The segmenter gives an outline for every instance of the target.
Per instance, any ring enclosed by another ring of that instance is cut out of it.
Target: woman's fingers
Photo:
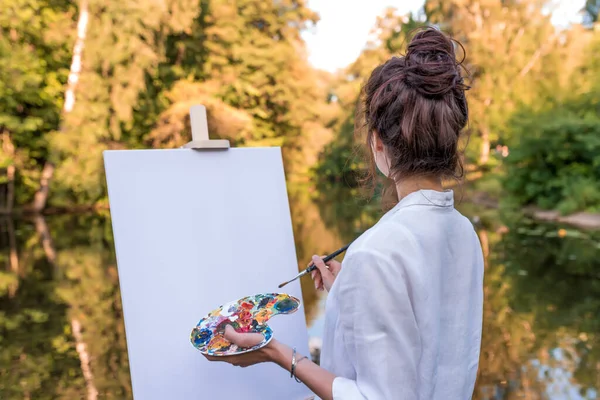
[[[311,273],[311,276],[314,282],[315,289],[318,290],[323,290],[323,283],[322,278],[318,269],[314,269]],[[306,266],[310,267],[314,263],[312,261]]]
[[[330,260],[330,261],[326,263],[329,268],[329,269],[334,276],[338,276],[337,275],[341,269],[341,263],[335,260]]]
[[[224,334],[224,338],[230,342],[245,348],[252,347],[260,343],[264,340],[264,336],[259,333],[240,333],[236,332],[234,328],[227,324]]]
[[[323,286],[323,283],[322,278],[319,272],[317,272],[314,282],[315,286],[315,289],[320,290],[322,290]]]
[[[333,283],[333,281],[341,269],[341,263],[335,260],[331,260],[325,263],[321,260],[324,257],[314,256],[312,260],[307,266],[314,264],[317,268],[311,272],[311,276],[314,282],[315,288],[318,290],[329,289]],[[324,269],[327,272],[323,272]]]
[[[322,285],[322,279],[318,270],[319,269],[316,269],[311,272],[311,276],[314,282],[315,289],[319,290]]]
[[[335,277],[323,261],[319,256],[314,255],[312,258],[313,263],[317,268],[319,272],[318,276],[320,276],[321,280],[322,287],[324,287],[328,292],[335,278]],[[315,277],[315,284],[317,280]]]

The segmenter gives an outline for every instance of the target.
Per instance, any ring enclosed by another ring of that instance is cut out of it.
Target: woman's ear
[[[374,132],[372,146],[373,154],[377,168],[385,177],[389,176],[390,168],[390,163],[387,155],[385,150],[385,146],[376,132]]]
[[[383,143],[379,137],[379,136],[376,131],[373,136],[374,136],[374,150],[378,152],[379,152],[383,151],[384,147]]]

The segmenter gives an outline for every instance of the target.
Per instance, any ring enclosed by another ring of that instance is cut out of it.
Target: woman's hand
[[[324,263],[321,257],[314,255],[312,258],[312,263],[318,268],[310,273],[314,281],[315,287],[318,290],[325,290],[329,291],[332,285],[342,266],[340,262],[334,260]]]
[[[235,366],[244,367],[266,362],[279,362],[280,355],[282,346],[273,338],[267,345],[257,350],[238,355],[228,356],[215,356],[203,355],[210,361],[220,361],[229,363]],[[264,336],[259,333],[237,333],[235,329],[228,325],[225,330],[224,337],[230,342],[242,347],[251,347],[258,344],[264,340]]]
[[[208,360],[226,362],[235,366],[245,367],[265,362],[273,362],[289,372],[291,368],[293,349],[286,345],[279,342],[273,338],[265,347],[248,353],[232,356],[227,356],[217,357],[204,355]],[[335,375],[313,363],[308,359],[300,354],[297,354],[295,374],[300,380],[321,399],[326,400],[333,399],[333,382],[336,377]],[[263,339],[263,335],[258,333],[238,333],[231,326],[227,326],[224,335],[227,340],[240,346],[247,347],[260,343]]]

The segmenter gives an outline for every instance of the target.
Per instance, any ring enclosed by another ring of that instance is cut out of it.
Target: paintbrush
[[[309,267],[290,280],[283,283],[278,286],[278,288],[281,288],[289,283],[306,275],[309,274],[317,268],[313,262]],[[330,261],[347,250],[351,243],[350,243],[330,254],[326,256],[322,259],[325,264]]]

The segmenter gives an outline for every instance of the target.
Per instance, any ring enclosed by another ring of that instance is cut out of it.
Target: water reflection
[[[108,398],[123,399],[131,397],[126,345],[110,221],[107,215],[73,215],[21,220],[0,218],[0,399]],[[596,399],[600,383],[600,233],[584,232],[517,219],[501,222],[496,212],[479,210],[466,203],[460,207],[466,215],[479,215],[478,231],[486,256],[484,333],[480,368],[475,399]],[[378,219],[382,212],[376,204],[353,201],[356,193],[332,189],[325,195],[299,185],[289,190],[300,270],[313,253],[325,254],[352,239]],[[312,336],[321,336],[323,299],[307,280],[303,281],[304,307]]]
[[[525,220],[513,221],[512,228],[505,235],[490,234],[493,248],[486,262],[485,316],[481,366],[478,383],[478,397],[484,399],[541,398],[560,399],[597,399],[600,383],[599,366],[600,338],[598,334],[600,326],[600,266],[599,235],[570,230],[552,225],[544,225]]]
[[[63,398],[129,398],[131,394],[125,337],[109,219],[101,216],[55,216],[47,219],[18,220],[11,225],[6,219],[2,221],[2,256],[7,268],[0,272],[0,398],[50,399]]]

